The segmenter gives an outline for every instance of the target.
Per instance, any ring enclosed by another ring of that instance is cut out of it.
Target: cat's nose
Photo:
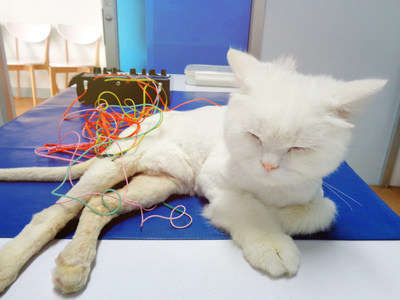
[[[278,168],[279,166],[274,165],[263,162],[262,163],[263,167],[267,173],[268,172],[269,172]]]

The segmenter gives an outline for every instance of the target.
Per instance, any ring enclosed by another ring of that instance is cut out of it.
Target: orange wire
[[[193,99],[182,103],[168,110],[174,110],[184,105],[197,101],[206,101],[216,106],[222,106],[208,99],[204,98],[195,98],[197,99]]]
[[[84,118],[85,122],[82,128],[89,136],[89,142],[80,144],[78,148],[76,145],[48,144],[44,144],[48,149],[48,153],[51,154],[59,152],[73,155],[74,151],[85,151],[94,146],[94,150],[89,151],[85,157],[92,157],[100,153],[106,149],[109,144],[104,144],[108,139],[109,141],[122,139],[119,136],[124,129],[136,124],[136,128],[130,135],[123,138],[131,137],[135,137],[132,146],[136,144],[138,140],[138,134],[140,130],[141,124],[148,116],[152,115],[154,108],[150,107],[144,107],[140,112],[136,119],[131,118],[124,114],[115,111],[114,109],[110,108],[111,112],[100,110],[101,111],[89,110],[83,114],[66,118],[66,116],[74,104],[86,94],[86,89],[79,97],[75,98],[62,115],[63,120],[68,120],[78,118]],[[149,87],[157,92],[158,97],[160,101],[164,106],[163,111],[171,111],[190,103],[198,101],[206,101],[216,106],[222,106],[206,98],[198,98],[184,102],[172,108],[167,108],[162,98],[157,89],[154,85],[144,82],[136,81],[139,86],[154,105],[155,100],[151,98],[146,87]],[[94,78],[94,80],[104,77],[116,76],[113,74],[104,74]],[[127,75],[121,75],[127,78],[136,79]]]
[[[79,97],[75,98],[65,112],[63,113],[62,117],[64,120],[65,116],[76,102],[78,100],[84,96],[86,94],[87,90],[86,88],[84,91]]]

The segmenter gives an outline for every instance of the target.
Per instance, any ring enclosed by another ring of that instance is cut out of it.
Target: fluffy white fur
[[[291,276],[297,272],[300,264],[300,253],[290,235],[311,233],[327,229],[333,221],[336,211],[334,203],[322,195],[321,178],[333,171],[343,159],[350,140],[352,125],[349,120],[354,103],[382,89],[385,80],[338,81],[326,76],[308,76],[297,73],[293,59],[281,59],[271,63],[260,62],[250,55],[231,49],[228,53],[228,59],[240,87],[231,97],[227,107],[206,107],[191,111],[165,113],[161,127],[147,135],[139,146],[124,155],[125,166],[132,181],[119,192],[126,197],[147,207],[163,201],[173,194],[193,194],[206,197],[210,203],[204,208],[204,215],[216,226],[229,233],[236,244],[242,248],[244,256],[251,266],[273,276]],[[37,214],[18,236],[0,250],[0,292],[12,283],[25,263],[47,243],[67,222],[81,211],[83,205],[77,202],[54,205]],[[84,208],[75,236],[57,259],[53,279],[55,285],[63,294],[77,291],[85,287],[95,255],[97,238],[104,225],[117,215],[99,216]],[[102,192],[123,180],[120,159],[96,158],[72,168],[73,176],[81,180],[67,194],[75,196],[90,192]],[[0,180],[58,180],[64,177],[66,168],[0,169]],[[97,196],[83,199],[99,211],[108,212]],[[151,117],[144,122],[142,130],[151,127],[157,120]],[[133,211],[134,207],[123,204],[120,211],[125,212]],[[106,152],[117,153],[119,148],[112,144]],[[129,141],[119,143],[123,149],[128,147]]]

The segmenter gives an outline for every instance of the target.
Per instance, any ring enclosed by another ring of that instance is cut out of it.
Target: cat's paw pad
[[[66,263],[60,258],[56,259],[57,265],[53,272],[53,283],[56,289],[58,289],[61,293],[66,294],[76,292],[81,290],[86,284],[89,276],[90,270],[90,266],[84,265],[70,265]]]
[[[274,277],[288,276],[292,276],[296,274],[300,265],[300,253],[296,245],[290,237],[282,235],[259,239],[248,244],[243,247],[243,254],[244,256],[251,266]]]

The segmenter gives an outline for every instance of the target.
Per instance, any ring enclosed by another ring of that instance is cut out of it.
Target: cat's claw
[[[87,282],[89,276],[90,270],[90,265],[70,265],[64,262],[62,259],[58,258],[56,261],[57,265],[53,272],[53,281],[54,287],[58,290],[63,294],[67,294],[79,291],[84,288]]]
[[[278,236],[265,238],[254,241],[243,247],[243,254],[244,256],[251,266],[273,277],[292,276],[296,274],[300,265],[300,253],[297,247],[293,241],[289,236],[279,235]]]

